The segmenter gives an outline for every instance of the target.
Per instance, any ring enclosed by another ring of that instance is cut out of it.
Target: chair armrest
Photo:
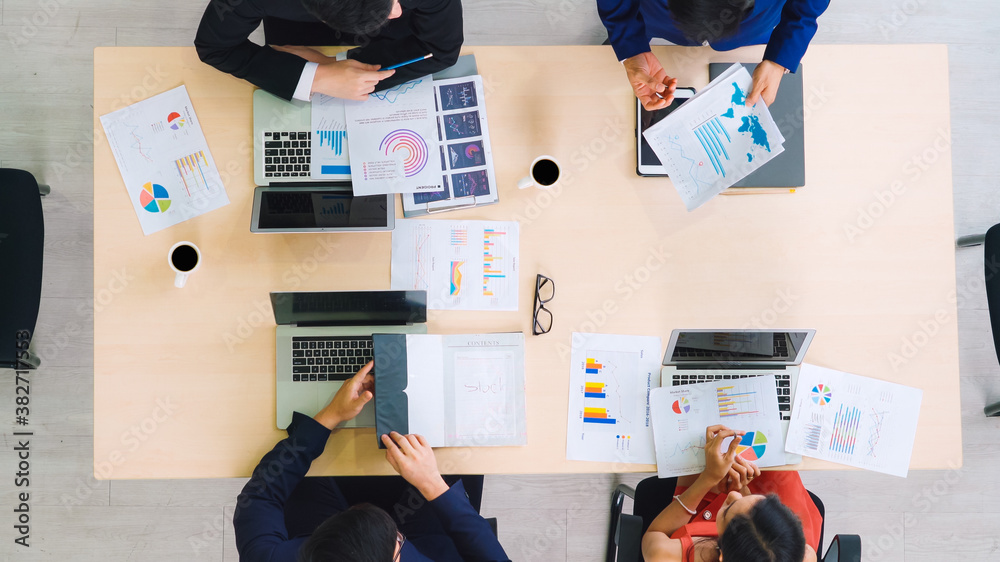
[[[829,548],[820,562],[861,562],[861,539],[859,535],[835,535],[832,540]]]
[[[621,530],[623,505],[625,496],[634,499],[635,490],[626,484],[619,484],[612,495],[610,514],[610,521],[607,541],[606,562],[616,562]],[[641,518],[639,518],[640,526],[641,532]]]

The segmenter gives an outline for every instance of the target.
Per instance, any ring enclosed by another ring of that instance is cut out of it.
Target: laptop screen
[[[305,190],[261,190],[257,227],[259,231],[296,229],[343,228],[347,227],[360,228],[385,228],[388,222],[387,199],[385,195],[355,197],[350,191],[337,192],[303,189]]]
[[[276,322],[280,325],[296,324],[300,326],[356,326],[379,325],[401,325],[426,322],[426,291],[377,291],[339,292],[272,292],[270,296]]]
[[[677,330],[672,335],[664,364],[695,363],[748,363],[797,364],[801,362],[805,349],[815,332],[811,330],[793,331],[774,331],[752,330],[722,331],[701,330],[683,331]]]

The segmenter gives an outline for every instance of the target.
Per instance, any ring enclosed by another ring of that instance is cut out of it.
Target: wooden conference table
[[[676,328],[812,328],[818,330],[806,362],[923,388],[924,392],[911,469],[941,469],[962,464],[951,175],[947,49],[938,45],[876,46],[812,46],[804,60],[807,185],[794,194],[723,196],[688,214],[667,180],[637,177],[634,168],[634,108],[629,86],[609,47],[471,47],[485,80],[500,204],[441,215],[442,219],[520,220],[521,224],[520,309],[516,312],[429,312],[431,333],[526,332],[527,446],[515,448],[442,449],[437,452],[442,471],[456,473],[561,473],[653,471],[655,466],[567,461],[565,456],[571,331],[667,336]],[[252,194],[251,85],[200,63],[193,48],[97,48],[95,54],[95,182],[94,239],[95,334],[94,461],[99,479],[247,477],[263,454],[286,434],[275,426],[274,324],[267,293],[273,290],[388,290],[391,234],[259,235],[249,233]],[[151,235],[143,237],[97,116],[185,83],[225,182],[231,205]],[[310,474],[390,474],[372,429],[337,430]],[[720,54],[705,48],[656,48],[656,52],[684,85],[705,86],[709,61],[760,61],[761,47]],[[168,247],[180,240],[192,240],[204,251],[203,263],[184,289],[174,289],[166,258]],[[545,152],[561,160],[566,179],[553,191],[515,189],[532,158]],[[555,318],[551,334],[530,336],[535,273],[551,276],[559,287],[550,307]],[[828,469],[840,466],[806,458],[800,469]]]

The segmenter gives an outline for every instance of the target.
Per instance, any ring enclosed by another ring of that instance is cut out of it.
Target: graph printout
[[[101,122],[125,185],[127,192],[144,234],[150,234],[227,205],[229,200],[186,89],[183,85],[100,117]]]
[[[651,389],[659,386],[661,339],[656,337],[612,335],[573,332],[572,345],[567,436],[567,459],[621,463],[654,464],[655,458],[651,421],[649,413],[649,394]]]
[[[832,461],[851,466],[903,477],[907,474],[915,436],[923,390],[811,365],[803,364],[799,375],[786,444],[787,452]]]
[[[369,95],[366,101],[345,101],[345,109],[351,178],[355,195],[368,195],[392,193],[416,193],[441,191],[443,187],[441,171],[438,161],[439,157],[435,111],[435,97],[432,79],[429,75]]]
[[[705,467],[704,453],[706,428],[721,423],[731,429],[746,432],[737,446],[737,454],[761,467],[780,466],[786,464],[774,374],[745,378],[657,388],[651,391],[650,404],[658,475],[662,478],[700,473]],[[723,449],[727,451],[732,440],[728,439],[723,443]]]
[[[391,277],[390,285],[393,290],[426,290],[428,294],[428,308],[440,310],[480,310],[513,311],[518,309],[519,226],[518,222],[421,220],[404,219],[397,221],[392,236]]]
[[[759,101],[749,108],[744,103],[752,85],[752,78],[742,65],[735,64],[689,100],[643,133],[645,138],[664,166],[674,186],[689,211],[699,207],[719,193],[742,179],[782,152],[784,139],[764,102]]]
[[[310,138],[312,166],[310,172],[313,179],[341,180],[350,178],[351,174],[349,152],[347,141],[347,127],[344,100],[320,94],[314,94],[311,99],[311,134]]]

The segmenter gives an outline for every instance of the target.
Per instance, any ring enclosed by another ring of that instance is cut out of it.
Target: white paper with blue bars
[[[745,99],[752,86],[752,77],[742,65],[734,64],[703,89],[658,123],[645,131],[644,136],[662,163],[689,212],[699,207],[716,195],[742,179],[782,152],[784,139],[764,103],[760,100],[750,108],[745,106]]]

